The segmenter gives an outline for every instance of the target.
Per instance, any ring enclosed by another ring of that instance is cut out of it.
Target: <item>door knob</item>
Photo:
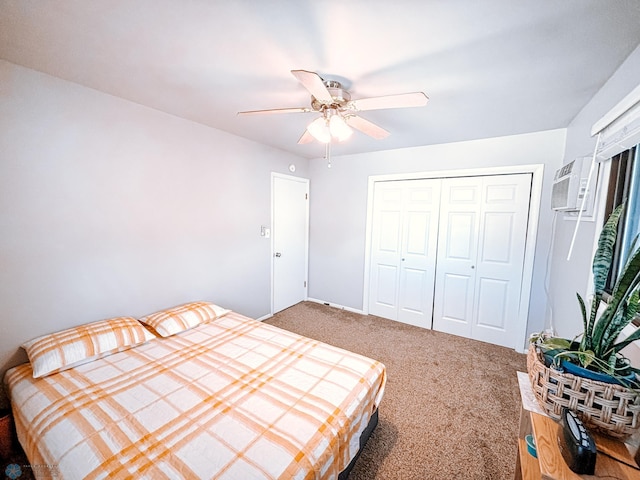
[[[281,257],[281,253],[280,252],[276,252],[275,255],[275,257],[279,257],[277,258]]]

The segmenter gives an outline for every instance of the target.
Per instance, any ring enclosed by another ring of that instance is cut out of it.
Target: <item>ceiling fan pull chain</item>
[[[325,144],[325,159],[328,161],[327,168],[331,168],[331,140]]]

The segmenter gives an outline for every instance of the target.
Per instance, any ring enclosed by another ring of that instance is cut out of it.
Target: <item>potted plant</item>
[[[620,205],[611,214],[601,232],[593,262],[593,297],[589,310],[583,298],[577,293],[578,302],[583,319],[583,332],[574,339],[568,339],[542,334],[532,335],[528,361],[529,373],[536,396],[547,412],[558,419],[562,407],[574,406],[574,410],[591,416],[594,408],[600,408],[602,403],[597,397],[603,389],[603,383],[611,384],[625,398],[622,407],[629,425],[617,426],[617,434],[627,434],[640,425],[640,385],[636,379],[636,373],[640,373],[622,354],[621,350],[640,337],[640,327],[622,341],[618,338],[623,329],[629,325],[640,312],[640,249],[633,243],[626,261],[609,297],[604,306],[605,286],[611,267],[618,225],[624,206]],[[584,405],[580,399],[596,395],[591,405]],[[604,411],[603,417],[611,417],[611,412]],[[598,424],[601,420],[597,418],[596,427],[609,428]],[[591,390],[591,395],[584,395]]]

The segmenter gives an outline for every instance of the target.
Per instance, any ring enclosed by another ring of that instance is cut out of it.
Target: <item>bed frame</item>
[[[362,433],[359,440],[360,447],[356,455],[345,469],[338,475],[338,480],[347,480],[353,468],[369,438],[375,429],[378,423],[378,409],[376,409],[364,431]]]

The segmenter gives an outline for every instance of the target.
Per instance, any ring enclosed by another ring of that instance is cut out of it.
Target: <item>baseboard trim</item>
[[[335,308],[336,308],[359,314],[365,315],[365,312],[362,310],[349,307],[338,304],[327,302],[323,300],[308,297],[306,300],[312,302],[321,304]]]
[[[261,321],[267,320],[268,319],[272,317],[274,315],[270,314],[266,314],[268,315],[265,315],[261,317],[256,319],[256,320]]]

